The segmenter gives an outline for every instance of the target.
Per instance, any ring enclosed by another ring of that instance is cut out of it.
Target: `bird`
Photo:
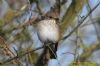
[[[57,55],[56,54],[58,43],[58,42],[60,38],[60,31],[58,23],[57,25],[57,20],[52,18],[48,18],[50,19],[44,19],[38,22],[37,25],[37,34],[39,38],[39,39],[44,45],[45,46],[47,47],[44,47],[44,51],[39,60],[38,59],[39,63],[38,61],[37,65],[34,66],[39,66],[40,63],[40,65],[44,63],[44,64],[47,63],[48,59],[48,57],[52,59],[56,59]],[[42,60],[41,62],[40,59],[45,59],[44,61]],[[44,58],[43,55],[47,57]],[[49,52],[49,57],[48,55]]]

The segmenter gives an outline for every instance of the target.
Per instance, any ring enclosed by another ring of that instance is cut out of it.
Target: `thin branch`
[[[29,51],[22,54],[9,59],[3,62],[0,62],[0,66],[1,65],[5,64],[14,60],[22,57],[28,54],[40,49],[44,48],[44,46],[37,48]]]
[[[99,20],[98,20],[97,16],[96,18],[91,18],[95,21],[93,23],[89,22],[91,20],[87,20],[86,23],[79,27],[83,27],[93,24],[97,24]],[[87,22],[88,22],[88,23],[87,24]]]
[[[100,43],[96,43],[98,44],[93,44],[88,48],[84,48],[84,50],[82,54],[81,54],[79,58],[80,62],[84,62],[85,61],[91,56],[94,51],[100,50]],[[90,47],[91,47],[91,48],[90,49]]]
[[[100,40],[100,37],[98,33],[99,33],[95,24],[94,23],[93,17],[92,14],[90,16],[89,15],[90,21],[93,25],[95,29],[98,40]],[[91,8],[88,2],[86,3],[88,4],[87,9],[91,11]],[[99,42],[100,44],[100,41]]]
[[[84,6],[85,2],[84,0],[73,0],[68,7],[61,20],[60,28],[61,30],[61,38],[63,38],[63,35],[66,30],[72,23],[76,16],[78,12],[80,12],[81,11],[83,6]],[[76,13],[76,12],[77,12],[77,13]]]
[[[78,49],[79,48],[78,43],[79,36],[78,33],[78,28],[76,32],[76,36],[75,45],[76,45],[75,50],[74,61],[75,62],[79,61],[78,60],[77,57],[79,56]],[[78,23],[79,23],[79,22],[78,21]]]
[[[62,5],[66,3],[68,0],[63,0],[61,3]]]
[[[68,37],[72,35],[75,31],[76,30],[80,27],[81,23],[82,25],[83,23],[90,14],[100,5],[100,1],[87,15],[86,14],[86,18],[85,16],[81,22],[80,20],[80,22],[69,34],[62,39],[63,40],[67,39]]]
[[[69,52],[65,52],[61,54],[70,54],[74,56],[76,54],[74,53]]]
[[[39,2],[39,0],[35,0],[35,2],[39,13],[42,17],[44,14],[44,13],[41,6]]]

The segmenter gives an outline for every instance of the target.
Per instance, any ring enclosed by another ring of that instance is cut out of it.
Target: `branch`
[[[90,12],[85,16],[87,17],[83,17],[85,18],[81,21],[80,22],[69,34],[62,39],[63,40],[64,40],[73,34],[76,29],[77,31],[77,27],[78,29],[82,23],[83,25],[83,23],[90,14],[100,5],[100,1]]]
[[[65,13],[63,17],[61,22],[62,24],[60,26],[62,34],[61,32],[62,35],[60,36],[62,37],[67,28],[70,26],[70,23],[71,25],[76,16],[79,11],[80,13],[80,9],[81,11],[84,4],[85,0],[72,0],[72,1],[68,8],[67,8]]]
[[[42,17],[44,14],[44,13],[42,9],[43,9],[40,4],[39,0],[35,0],[35,2],[39,13]]]
[[[79,61],[82,62],[86,61],[92,54],[94,51],[99,50],[100,50],[100,43],[96,44],[91,45],[89,48],[84,48],[84,52],[81,54],[82,55],[78,57]],[[90,47],[91,47],[91,48],[90,49]]]
[[[14,60],[22,57],[28,54],[40,49],[44,48],[44,46],[37,48],[29,51],[22,54],[9,59],[3,62],[0,62],[0,66],[1,65],[5,64]]]

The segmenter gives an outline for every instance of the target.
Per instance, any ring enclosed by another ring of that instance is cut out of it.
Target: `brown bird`
[[[38,61],[39,61],[36,66],[38,66],[44,63],[44,64],[47,63],[48,59],[48,58],[52,58],[50,59],[58,57],[56,55],[56,54],[58,43],[60,36],[59,26],[58,25],[56,20],[52,18],[48,19],[45,19],[40,21],[37,25],[37,33],[39,38],[42,43],[45,43],[43,44],[47,47],[44,48],[44,52],[43,53]],[[41,61],[40,60],[40,59],[45,59]],[[43,57],[44,54],[45,57]]]

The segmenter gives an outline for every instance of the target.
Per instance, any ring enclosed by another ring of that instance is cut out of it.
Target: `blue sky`
[[[69,39],[62,43],[63,45],[63,46],[57,49],[59,50],[57,51],[59,59],[60,59],[61,66],[68,66],[68,64],[70,64],[74,59],[73,55],[69,54],[65,54],[65,55],[61,53],[67,52],[71,52],[69,51],[73,50],[73,46],[70,44],[72,44],[70,40],[69,42]],[[96,35],[92,34],[87,34],[89,35],[85,35],[87,36],[82,39],[84,39],[84,43],[88,46],[93,43],[95,43],[97,39]],[[91,8],[93,8],[98,2],[98,0],[90,0],[89,5],[90,3]],[[81,16],[86,16],[87,12],[88,13],[86,5],[83,7],[83,8]],[[91,25],[86,28],[88,29],[84,28],[89,31],[87,32],[91,31],[89,32],[93,31],[94,33],[95,30],[93,26],[93,24],[91,27]],[[100,9],[99,11],[100,5],[99,8],[98,8],[94,11],[92,16],[94,17],[95,15],[96,17],[99,12],[100,14]],[[52,66],[56,66],[55,65],[53,62],[54,65]],[[67,43],[67,44],[66,45],[66,43]],[[72,49],[71,50],[71,48],[72,48]],[[61,54],[62,54],[62,55],[61,56]]]

